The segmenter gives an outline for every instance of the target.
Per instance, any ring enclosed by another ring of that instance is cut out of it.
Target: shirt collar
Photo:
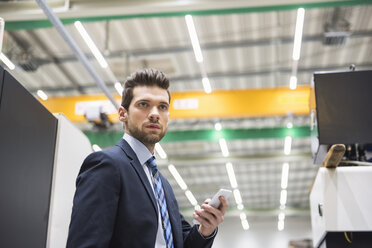
[[[124,133],[123,139],[128,143],[133,150],[137,156],[138,159],[142,166],[146,161],[153,156],[155,155],[151,153],[145,145],[137,139],[126,133]]]

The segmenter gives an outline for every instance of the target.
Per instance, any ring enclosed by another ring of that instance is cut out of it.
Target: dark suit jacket
[[[117,145],[106,150],[90,154],[83,163],[76,182],[76,188],[67,244],[68,248],[108,247],[113,248],[154,248],[158,225],[158,217],[157,206],[150,183],[136,155],[127,142],[121,138]],[[199,233],[196,226],[191,227],[179,212],[178,205],[172,189],[168,181],[161,175],[169,213],[175,248],[187,248],[212,247],[213,238],[205,239]]]

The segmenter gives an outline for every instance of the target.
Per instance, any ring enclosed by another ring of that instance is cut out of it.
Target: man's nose
[[[149,118],[152,120],[158,120],[159,118],[159,112],[157,108],[158,107],[153,106],[155,107],[151,108],[151,110],[149,114]]]

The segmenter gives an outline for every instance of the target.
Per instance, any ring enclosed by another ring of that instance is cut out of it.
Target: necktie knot
[[[155,157],[153,155],[151,158],[146,161],[147,166],[150,168],[153,176],[156,174],[157,170],[157,166],[155,161]]]

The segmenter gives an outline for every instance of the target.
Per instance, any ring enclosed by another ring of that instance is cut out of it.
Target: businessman
[[[68,248],[103,247],[118,248],[199,248],[211,247],[219,225],[223,220],[227,205],[225,198],[220,196],[221,206],[217,209],[203,203],[200,210],[195,210],[193,217],[201,223],[192,227],[179,212],[178,205],[171,186],[158,170],[154,153],[154,145],[164,137],[167,130],[169,114],[170,94],[168,89],[169,81],[163,73],[154,69],[144,69],[137,71],[127,78],[124,87],[121,106],[118,111],[120,120],[124,126],[125,132],[123,138],[114,146],[106,150],[90,154],[83,163],[76,181],[76,188],[67,244]]]

